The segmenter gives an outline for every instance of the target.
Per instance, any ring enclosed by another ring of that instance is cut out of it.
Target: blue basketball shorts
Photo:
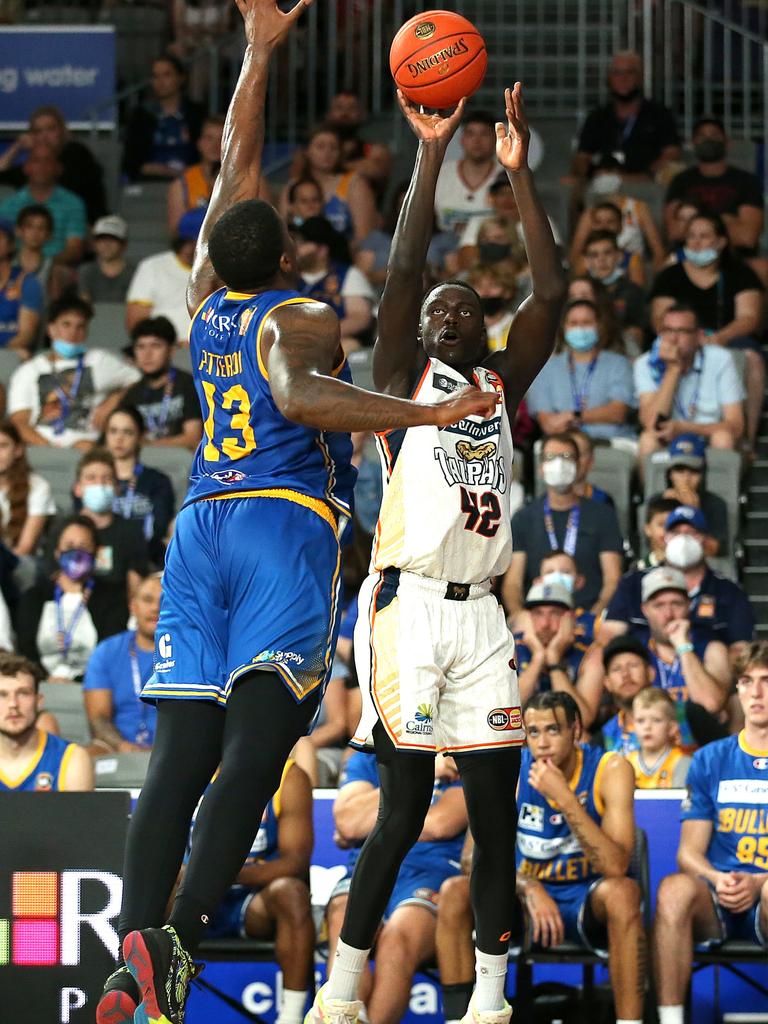
[[[154,672],[142,691],[142,699],[206,699],[225,706],[236,681],[245,674],[262,668],[276,671],[298,703],[324,686],[330,669],[338,632],[341,571],[341,558],[335,518],[324,502],[288,491],[247,496],[207,499],[184,506],[177,518],[175,532],[167,553],[159,619],[156,632]]]

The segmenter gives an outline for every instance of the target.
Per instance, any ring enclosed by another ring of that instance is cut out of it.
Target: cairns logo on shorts
[[[488,725],[495,731],[514,731],[522,728],[522,723],[521,708],[519,707],[500,708],[493,709],[487,716]]]
[[[413,719],[406,722],[406,732],[410,734],[425,735],[432,735],[433,731],[433,727],[432,723],[434,712],[432,705],[428,703],[421,703],[418,706]]]
[[[268,650],[262,652],[251,660],[255,663],[266,663],[266,662],[283,664],[290,663],[300,665],[304,664],[304,657],[294,652],[288,652],[277,650]]]

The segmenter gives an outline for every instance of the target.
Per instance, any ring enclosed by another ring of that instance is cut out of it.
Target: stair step
[[[768,539],[745,538],[743,542],[745,550],[747,563],[751,567],[764,566],[768,569]]]
[[[753,463],[750,474],[750,488],[756,486],[764,486],[768,485],[768,459],[759,458]]]

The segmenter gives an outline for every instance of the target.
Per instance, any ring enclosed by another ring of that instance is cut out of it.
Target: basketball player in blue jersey
[[[246,53],[224,128],[221,168],[197,245],[188,291],[191,357],[205,431],[194,461],[189,488],[167,556],[153,674],[142,694],[158,704],[156,737],[148,775],[132,819],[127,841],[120,932],[126,965],[109,978],[99,1014],[107,1021],[109,1000],[136,1001],[136,1024],[181,1024],[192,967],[192,956],[209,921],[246,857],[266,804],[276,790],[288,752],[313,719],[330,667],[337,635],[340,574],[340,536],[349,513],[354,478],[349,431],[452,423],[469,415],[488,416],[499,398],[471,389],[429,406],[353,388],[339,343],[339,320],[330,307],[299,296],[295,249],[285,224],[272,207],[257,199],[264,132],[264,108],[271,53],[298,18],[307,0],[284,15],[274,0],[236,0],[245,24]],[[222,770],[202,801],[187,871],[165,928],[163,912],[182,859],[191,814],[220,761]]]
[[[472,382],[502,397],[497,415],[486,425],[465,421],[448,430],[391,431],[378,439],[384,465],[385,492],[376,532],[371,573],[361,589],[355,647],[364,713],[352,745],[375,748],[381,785],[379,817],[362,850],[353,875],[346,914],[328,983],[319,991],[307,1021],[313,1024],[347,1024],[359,1015],[358,983],[404,856],[420,834],[432,794],[434,750],[453,754],[461,775],[475,847],[472,880],[477,942],[476,987],[468,1020],[484,1024],[504,1024],[511,1012],[503,997],[514,900],[515,785],[523,736],[512,638],[489,581],[507,570],[511,559],[509,488],[512,458],[511,426],[520,400],[551,354],[565,292],[564,277],[548,220],[538,198],[527,160],[530,134],[519,84],[505,93],[506,124],[496,124],[497,156],[508,175],[520,213],[531,271],[532,293],[518,310],[509,330],[506,349],[488,356],[481,299],[465,282],[443,282],[424,295],[422,281],[431,234],[436,182],[447,146],[459,123],[463,104],[448,118],[420,112],[399,94],[400,106],[419,143],[415,167],[395,230],[379,317],[372,372],[376,386],[389,395],[432,401]]]
[[[752,942],[768,949],[768,642],[756,642],[749,646],[737,663],[737,695],[745,718],[742,732],[708,744],[694,753],[687,780],[688,795],[681,808],[682,825],[677,860],[682,872],[665,877],[657,893],[654,935],[654,964],[660,1024],[683,1024],[685,999],[692,971],[694,942],[709,944],[731,939]]]
[[[21,656],[0,651],[0,792],[45,791],[88,791],[93,789],[94,781],[92,762],[86,750],[57,736],[37,728],[36,723],[42,704],[39,688],[40,673],[36,666]]]

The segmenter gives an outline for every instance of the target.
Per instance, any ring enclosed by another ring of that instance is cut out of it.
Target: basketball
[[[396,85],[408,99],[423,106],[435,109],[443,109],[455,106],[462,97],[469,97],[478,89],[484,77],[487,66],[487,52],[484,40],[473,24],[461,15],[450,11],[437,10],[425,12],[412,18],[401,27],[393,39],[390,52],[390,69]]]

